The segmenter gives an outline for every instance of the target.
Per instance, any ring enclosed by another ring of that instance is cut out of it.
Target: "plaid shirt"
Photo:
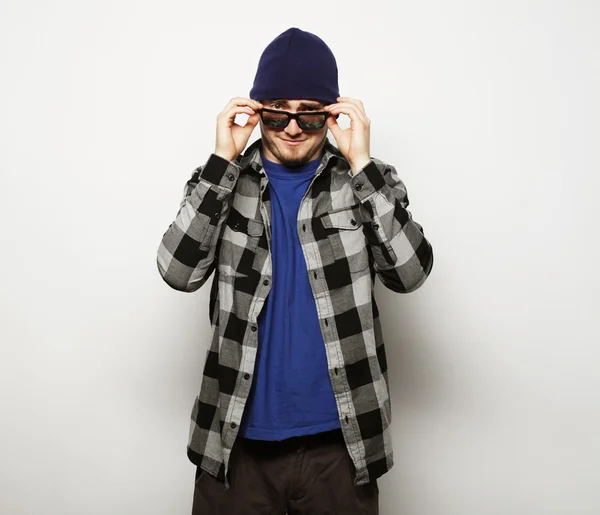
[[[376,276],[391,290],[401,293],[412,292],[422,285],[433,267],[433,251],[421,227],[406,208],[409,203],[406,189],[394,167],[374,158],[354,175],[339,149],[326,140],[325,149],[318,167],[299,208],[297,227],[325,345],[328,366],[346,447],[354,465],[354,485],[364,484],[386,473],[393,465],[392,441],[390,432],[391,412],[386,356],[374,290]],[[195,169],[186,184],[176,218],[164,234],[157,253],[158,270],[166,283],[177,291],[192,292],[200,288],[214,272],[210,295],[209,316],[212,327],[211,345],[206,355],[200,391],[194,402],[187,453],[192,462],[230,487],[229,460],[252,384],[258,345],[257,318],[270,291],[272,278],[271,241],[271,209],[268,179],[262,167],[259,139],[233,162],[212,154],[204,165]]]

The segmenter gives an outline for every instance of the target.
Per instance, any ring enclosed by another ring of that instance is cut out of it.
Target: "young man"
[[[255,515],[378,514],[378,478],[392,468],[391,414],[386,357],[374,291],[376,276],[394,292],[407,293],[421,287],[433,267],[432,247],[409,212],[407,192],[394,167],[370,156],[370,122],[360,100],[339,96],[337,66],[330,48],[316,35],[291,27],[268,45],[261,57],[250,98],[234,97],[217,118],[216,149],[204,165],[197,168],[186,185],[177,216],[163,236],[156,259],[161,276],[173,288],[191,293],[201,287],[214,272],[210,297],[209,315],[213,330],[200,390],[193,406],[188,455],[197,468],[192,514]],[[255,126],[260,122],[261,137],[241,155]],[[350,117],[351,127],[343,131],[335,120],[342,113]],[[233,120],[241,112],[250,115],[243,128]],[[330,129],[339,147],[326,140]]]

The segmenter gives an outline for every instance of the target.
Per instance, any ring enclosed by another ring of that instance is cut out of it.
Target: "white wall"
[[[600,44],[598,3],[592,1],[485,1],[357,3],[248,3],[105,1],[12,2],[0,6],[0,189],[2,269],[0,368],[0,513],[8,515],[189,514],[194,470],[185,455],[190,408],[199,386],[208,333],[208,287],[189,295],[172,290],[160,279],[154,258],[162,235],[176,214],[185,181],[214,149],[215,118],[231,97],[249,93],[260,53],[274,37],[292,25],[319,34],[334,51],[340,67],[340,94],[362,99],[372,123],[372,154],[396,166],[407,186],[413,217],[423,225],[436,253],[433,274],[420,290],[404,297],[377,286],[389,356],[394,416],[395,467],[380,480],[382,515],[595,515],[599,514],[600,416],[598,297],[600,286],[598,237]]]

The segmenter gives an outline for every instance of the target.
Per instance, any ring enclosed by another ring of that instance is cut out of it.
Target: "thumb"
[[[331,131],[337,140],[340,135],[341,137],[342,130],[334,116],[329,116],[326,121],[328,127]]]
[[[243,127],[244,133],[250,134],[256,126],[258,123],[260,119],[260,113],[256,113],[250,116],[249,116],[247,120],[245,125]]]

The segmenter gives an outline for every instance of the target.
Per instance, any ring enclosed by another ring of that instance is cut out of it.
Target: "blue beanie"
[[[332,52],[322,39],[311,33],[292,27],[275,38],[266,48],[260,58],[257,72],[249,97],[255,100],[278,99],[309,99],[318,100],[327,105],[336,103],[339,96],[337,63]]]

